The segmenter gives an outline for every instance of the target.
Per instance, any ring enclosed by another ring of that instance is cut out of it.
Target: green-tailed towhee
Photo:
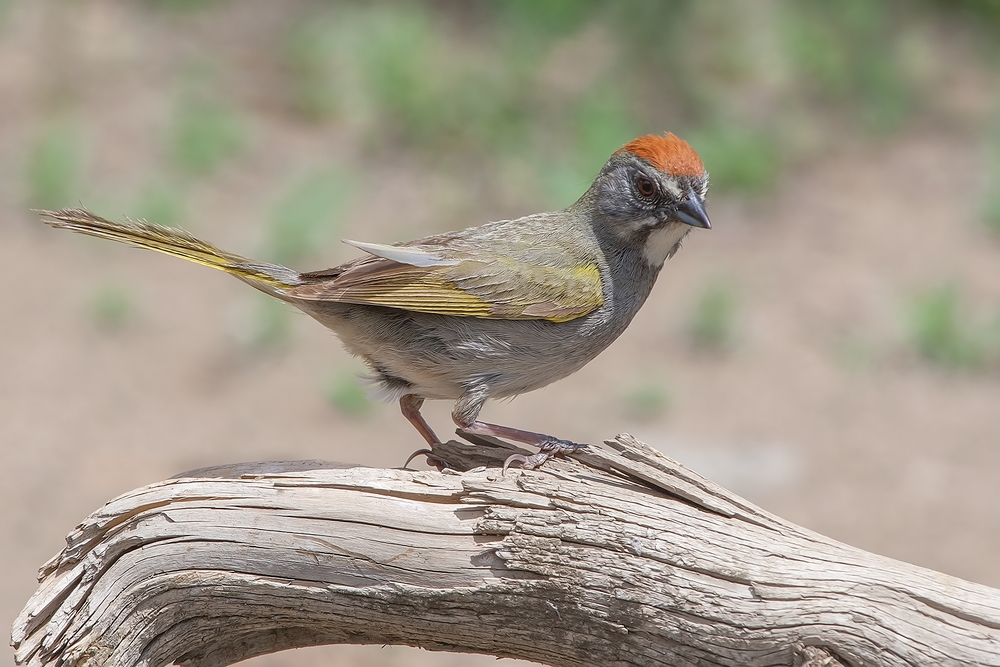
[[[336,332],[348,350],[368,362],[384,395],[398,399],[403,414],[431,446],[440,441],[418,411],[425,399],[454,399],[453,420],[465,432],[504,438],[539,447],[542,455],[520,460],[534,466],[548,454],[570,451],[582,446],[542,434],[477,421],[479,413],[487,398],[510,397],[548,385],[577,371],[616,340],[645,301],[665,261],[675,253],[691,227],[711,228],[704,206],[709,178],[699,157],[689,144],[670,133],[639,137],[614,153],[581,199],[564,210],[531,215],[391,245],[345,241],[368,255],[327,270],[306,273],[224,252],[182,231],[141,221],[111,222],[79,209],[40,212],[48,224],[169,254],[231,273],[248,284],[298,308]]]

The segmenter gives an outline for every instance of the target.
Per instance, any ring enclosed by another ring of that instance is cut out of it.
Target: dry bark
[[[1000,666],[1000,591],[852,548],[777,518],[702,478],[626,435],[567,460],[549,461],[541,470],[502,472],[494,466],[512,452],[510,445],[482,439],[442,444],[435,452],[465,472],[436,472],[346,467],[314,462],[248,464],[203,470],[135,490],[108,503],[72,531],[65,549],[42,568],[39,588],[12,627],[17,662],[30,665],[164,665],[172,662],[213,667],[288,648],[331,643],[389,643],[520,658],[557,666],[604,665],[809,665],[985,665]]]

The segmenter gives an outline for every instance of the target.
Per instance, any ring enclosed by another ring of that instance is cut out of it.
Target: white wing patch
[[[362,250],[372,255],[400,263],[418,267],[445,266],[458,264],[460,260],[454,259],[445,259],[433,252],[419,248],[371,243],[342,239],[344,243]]]

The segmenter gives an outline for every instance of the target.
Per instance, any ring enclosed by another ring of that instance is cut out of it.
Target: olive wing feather
[[[434,314],[499,319],[542,319],[558,322],[568,321],[588,314],[603,303],[603,285],[599,268],[593,263],[570,267],[533,264],[510,256],[495,256],[485,259],[458,252],[444,253],[419,247],[389,246],[347,241],[352,245],[374,255],[333,270],[301,275],[306,283],[287,291],[289,296],[301,300],[330,301],[389,307]]]

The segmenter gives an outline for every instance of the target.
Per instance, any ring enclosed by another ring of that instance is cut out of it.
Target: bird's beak
[[[689,197],[683,202],[678,207],[675,214],[676,220],[692,226],[707,229],[711,229],[711,223],[705,210],[703,201],[699,195],[692,190],[689,193]]]

